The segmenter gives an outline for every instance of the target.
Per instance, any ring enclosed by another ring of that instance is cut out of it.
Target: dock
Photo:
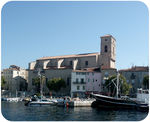
[[[69,101],[65,103],[64,102],[60,102],[56,105],[58,106],[63,107],[65,106],[70,107],[91,107],[92,103],[96,100],[94,99],[90,100],[86,100],[74,101]]]

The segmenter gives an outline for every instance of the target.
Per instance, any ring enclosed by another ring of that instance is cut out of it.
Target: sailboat
[[[90,94],[97,100],[94,102],[93,102],[92,106],[95,107],[108,108],[119,109],[117,108],[122,109],[126,108],[130,109],[128,108],[138,109],[142,108],[146,110],[148,110],[149,107],[148,104],[145,104],[134,101],[127,97],[123,97],[119,98],[118,96],[118,92],[119,76],[119,72],[117,75],[117,82],[115,86],[116,86],[116,97],[112,97],[98,94],[92,94],[94,93]]]
[[[42,75],[40,73],[40,69],[38,73],[40,80],[40,91],[41,97],[36,99],[37,100],[31,101],[29,101],[24,104],[27,106],[38,106],[49,105],[53,105],[57,104],[57,100],[53,99],[46,99],[43,95],[42,81],[41,77]]]

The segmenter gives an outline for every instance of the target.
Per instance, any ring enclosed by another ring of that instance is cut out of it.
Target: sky
[[[29,62],[35,61],[36,59],[47,56],[54,56],[74,54],[87,53],[100,52],[100,37],[107,34],[111,34],[116,40],[116,69],[124,69],[129,68],[134,65],[139,66],[148,66],[149,60],[149,54],[148,46],[149,42],[148,38],[149,34],[148,29],[148,8],[144,3],[140,2],[100,2],[102,1],[94,2],[54,2],[50,1],[44,2],[30,2],[32,1],[20,2],[15,1],[9,2],[4,5],[1,11],[2,12],[1,17],[2,22],[1,25],[1,69],[7,68],[11,65],[16,65],[27,69]]]

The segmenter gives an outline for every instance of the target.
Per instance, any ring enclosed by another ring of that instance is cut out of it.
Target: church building
[[[39,77],[38,75],[39,69],[41,73],[41,74],[46,77],[46,82],[51,79],[54,78],[61,78],[65,80],[67,86],[66,87],[66,88],[60,90],[60,95],[70,95],[71,87],[71,75],[73,71],[78,70],[86,70],[92,68],[98,69],[99,67],[99,72],[104,74],[101,75],[101,83],[106,74],[109,75],[109,71],[113,74],[116,70],[115,66],[116,60],[116,42],[115,38],[111,35],[105,35],[99,38],[101,38],[100,52],[92,53],[88,53],[69,55],[59,56],[43,57],[33,62],[31,62],[29,63],[28,74],[28,83],[29,81],[28,87],[28,91],[32,93],[36,92],[34,91],[35,87],[33,81],[34,83],[34,78]],[[45,89],[47,89],[46,86]]]

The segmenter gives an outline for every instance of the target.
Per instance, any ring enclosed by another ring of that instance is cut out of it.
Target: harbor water
[[[13,121],[139,121],[145,119],[148,114],[147,112],[142,112],[134,110],[104,110],[96,108],[88,107],[79,107],[67,108],[55,106],[24,106],[24,102],[16,102],[18,103],[12,102],[8,102],[2,101],[1,104],[2,104],[1,107],[3,116],[8,120]]]

